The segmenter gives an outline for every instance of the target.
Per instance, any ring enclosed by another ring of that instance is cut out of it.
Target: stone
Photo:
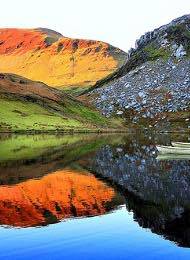
[[[117,111],[116,115],[117,114],[118,115],[122,115],[123,113],[123,111]]]
[[[175,57],[178,59],[181,58],[187,54],[182,44],[180,44],[180,45],[177,49],[175,53]]]
[[[138,94],[140,98],[141,97],[142,98],[146,96],[144,92],[142,91],[141,90]]]

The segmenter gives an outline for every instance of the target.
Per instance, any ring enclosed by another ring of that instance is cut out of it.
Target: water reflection
[[[6,185],[15,184],[29,179],[40,178],[49,173],[62,169],[67,166],[93,152],[100,148],[106,142],[107,138],[105,135],[103,138],[95,135],[79,135],[75,136],[69,135],[60,136],[50,135],[14,135],[12,136],[0,135],[0,185]]]
[[[114,145],[108,144],[98,150],[93,157],[88,157],[85,162],[83,160],[82,165],[99,176],[101,176],[122,189],[126,198],[126,204],[127,210],[134,212],[134,218],[142,227],[149,228],[154,232],[174,241],[181,246],[190,246],[190,160],[157,160],[157,153],[156,145],[158,138],[147,138],[144,135],[144,139],[137,138],[126,138],[123,143]],[[162,143],[167,142],[163,137]]]
[[[156,144],[170,145],[172,140],[179,141],[187,141],[187,136],[178,135],[130,134],[123,136],[116,136],[64,137],[29,137],[30,142],[26,136],[22,138],[22,145],[12,137],[2,139],[0,146],[6,148],[6,153],[0,153],[0,224],[23,227],[45,225],[57,222],[63,219],[73,217],[102,215],[124,203],[124,195],[126,210],[134,212],[134,220],[138,222],[141,227],[148,228],[153,232],[159,234],[181,246],[190,247],[190,160],[186,158],[167,158],[160,160],[157,156]],[[49,140],[48,147],[45,140]]]
[[[122,203],[122,201],[112,189],[89,173],[84,171],[82,172],[69,169],[66,169],[49,174],[38,180],[30,180],[11,186],[0,186],[0,224],[18,227],[39,226],[58,222],[60,220],[71,217],[92,216],[100,215],[104,214]]]

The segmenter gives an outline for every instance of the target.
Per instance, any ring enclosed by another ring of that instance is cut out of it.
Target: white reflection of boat
[[[175,147],[188,148],[190,149],[190,143],[176,142],[172,142],[172,146]]]
[[[159,154],[156,159],[161,161],[162,160],[190,160],[190,155],[180,154],[170,154],[166,153],[168,154]]]

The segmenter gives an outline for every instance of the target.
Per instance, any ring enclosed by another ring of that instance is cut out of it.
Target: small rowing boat
[[[161,154],[173,154],[178,155],[176,154],[185,155],[190,155],[190,148],[179,147],[167,146],[157,146],[158,152]]]
[[[175,147],[188,148],[190,148],[190,143],[176,142],[172,142],[172,146]]]

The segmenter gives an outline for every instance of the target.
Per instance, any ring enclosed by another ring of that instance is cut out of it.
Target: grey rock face
[[[175,57],[179,59],[180,58],[181,58],[187,54],[182,44],[177,48],[175,55]]]
[[[154,119],[155,123],[162,121],[167,121],[165,113],[175,113],[183,111],[186,112],[190,110],[190,61],[189,57],[190,53],[190,15],[186,15],[172,21],[172,22],[142,36],[136,43],[136,48],[129,51],[126,63],[120,71],[106,82],[106,84],[90,92],[89,96],[92,103],[103,115],[109,116],[116,115],[125,118],[127,122],[137,123],[142,119]]]
[[[167,39],[170,29],[175,27],[178,26],[186,24],[185,25],[187,30],[190,32],[190,25],[189,27],[190,21],[190,13],[189,15],[185,15],[176,19],[172,21],[168,24],[162,26],[154,30],[155,31],[148,32],[143,35],[137,40],[135,45],[135,49],[132,48],[128,53],[128,57],[131,57],[137,49],[141,48],[145,46],[151,42],[155,40],[160,43],[160,46],[164,47],[168,45],[169,43],[168,39]]]
[[[187,111],[189,109],[190,97],[190,61],[186,60],[180,61],[177,63],[171,60],[165,62],[161,60],[158,60],[154,62],[146,62],[144,65],[137,68],[126,75],[102,88],[97,89],[92,91],[89,95],[97,97],[91,102],[105,115],[110,116],[115,114],[122,116],[133,109],[135,116],[135,121],[137,121],[141,118],[151,118],[164,119],[161,115],[165,112]]]

